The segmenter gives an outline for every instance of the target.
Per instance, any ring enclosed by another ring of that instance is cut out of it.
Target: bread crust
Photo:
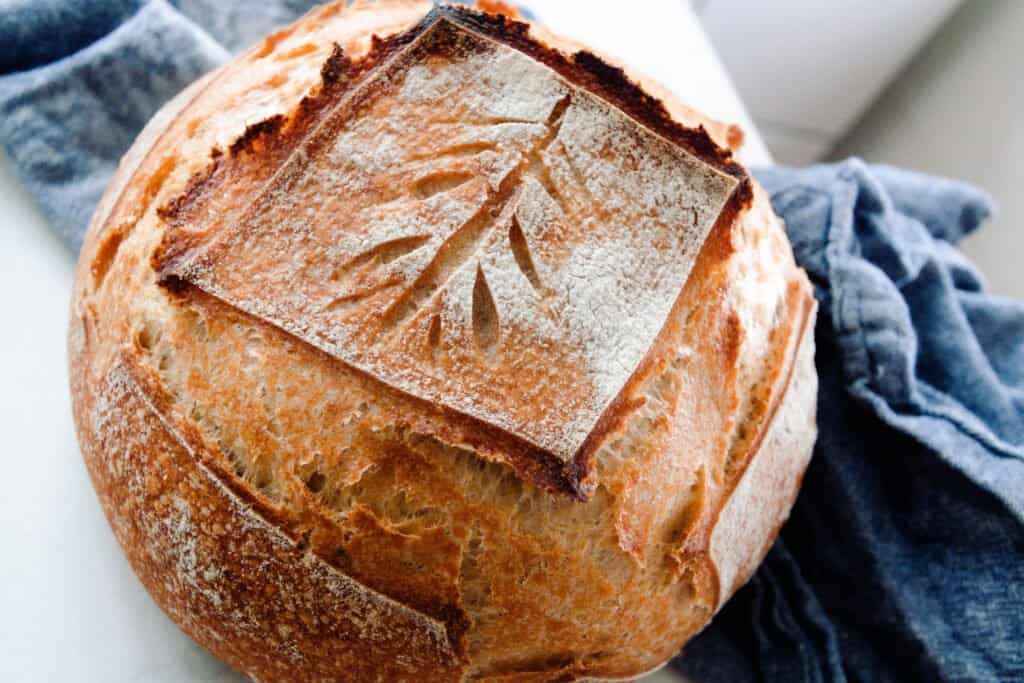
[[[92,222],[76,280],[69,339],[73,406],[85,461],[110,524],[142,582],[164,609],[196,642],[258,680],[562,680],[633,677],[668,660],[754,571],[791,507],[814,440],[813,297],[763,196],[750,184],[736,209],[714,228],[667,323],[625,392],[627,408],[596,439],[575,485],[585,502],[533,485],[528,469],[501,464],[502,439],[402,396],[390,397],[333,359],[273,327],[198,292],[166,291],[150,263],[175,205],[206,171],[211,147],[239,156],[273,138],[276,125],[330,85],[344,60],[355,61],[385,44],[369,37],[396,35],[421,21],[430,4],[396,0],[319,9],[185,91],[156,116],[126,156]],[[292,392],[309,383],[372,405],[367,434],[381,434],[396,420],[406,426],[395,442],[363,434],[353,462],[290,460],[276,430],[319,448],[317,408]],[[711,139],[680,126],[682,104],[661,105],[595,56],[572,61],[587,74],[634,117],[659,112],[647,125],[687,139],[747,183],[746,176]],[[278,405],[269,419],[256,409],[244,362],[217,350],[260,337],[258,367],[298,408],[291,412]],[[762,319],[752,319],[735,272],[738,256],[756,249],[768,262],[761,287],[778,292]],[[233,465],[231,430],[249,454],[278,454],[269,489]],[[542,34],[551,51],[534,57],[569,63],[555,38]],[[705,122],[714,137],[736,143],[727,126]],[[396,489],[415,502],[374,499]],[[216,386],[216,365],[232,382]],[[442,434],[440,441],[422,442],[421,433]],[[769,359],[763,369],[749,365],[758,355]],[[512,39],[532,42],[524,27]]]
[[[293,305],[299,312],[284,310],[284,292],[247,291],[246,283],[217,274],[218,268],[235,274],[242,265],[229,260],[240,257],[257,273],[266,273],[276,257],[290,263],[296,255],[279,255],[276,238],[263,256],[256,256],[260,234],[269,234],[267,221],[280,225],[277,215],[264,219],[270,208],[226,200],[221,188],[264,184],[265,196],[276,197],[279,188],[296,184],[293,175],[305,169],[304,182],[321,183],[339,173],[310,170],[313,158],[350,122],[336,113],[366,108],[365,101],[399,77],[411,53],[444,54],[487,49],[490,42],[509,46],[553,70],[583,92],[596,94],[653,132],[683,148],[720,173],[735,178],[713,229],[726,230],[751,200],[750,180],[744,170],[700,128],[690,129],[674,121],[662,103],[645,93],[621,71],[582,49],[569,57],[530,38],[528,24],[457,7],[435,7],[412,29],[374,42],[370,52],[355,63],[337,50],[322,69],[323,81],[318,95],[304,99],[294,117],[277,115],[247,127],[245,133],[231,144],[227,154],[216,153],[209,169],[197,175],[187,190],[162,214],[170,226],[154,258],[154,268],[169,287],[197,286],[248,311],[274,310],[269,320],[363,370],[369,369],[355,360],[358,339],[333,340],[332,331],[344,325],[328,313],[313,318],[310,299],[301,295]],[[594,451],[628,408],[621,398],[629,392],[623,392],[598,414],[595,426],[573,452],[560,455],[515,434],[489,428],[487,419],[477,426],[502,439],[519,474],[537,484],[565,490],[585,499],[589,493],[583,485],[591,468]],[[500,371],[487,361],[488,390],[462,403],[475,407],[484,401]],[[558,413],[550,408],[528,414],[519,427],[526,430]],[[303,255],[305,261],[333,260],[326,252],[337,247],[332,234],[323,248]],[[371,309],[372,316],[359,317],[353,327],[361,331],[387,313]],[[565,94],[554,111],[575,112],[574,100],[583,94]],[[287,279],[289,292],[314,288],[297,274]],[[514,373],[521,375],[521,366],[537,360],[518,358],[512,361]],[[423,372],[411,386],[420,387],[438,372]],[[689,262],[673,263],[670,270],[685,276]],[[700,180],[707,197],[713,193],[712,177]],[[425,130],[415,132],[422,147],[432,138]],[[416,371],[424,358],[401,369],[401,375]],[[456,407],[451,419],[474,419]],[[447,373],[457,373],[470,359],[462,358]],[[582,386],[563,392],[580,395],[588,388]],[[505,389],[506,393],[524,380],[520,375]],[[560,422],[573,424],[572,415],[565,415]],[[227,225],[238,223],[236,238]],[[305,229],[317,219],[304,217]],[[247,245],[242,257],[237,243]],[[513,346],[522,349],[525,339]]]

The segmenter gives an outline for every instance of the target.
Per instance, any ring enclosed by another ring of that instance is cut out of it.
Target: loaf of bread
[[[85,461],[111,527],[144,585],[162,608],[199,644],[259,681],[531,681],[632,678],[661,665],[704,626],[761,561],[792,505],[815,438],[814,301],[766,196],[732,155],[742,136],[736,128],[707,120],[637,74],[515,17],[512,9],[491,1],[474,10],[406,0],[325,5],[197,83],[160,111],[125,157],[95,216],[79,261],[68,341],[74,411]]]

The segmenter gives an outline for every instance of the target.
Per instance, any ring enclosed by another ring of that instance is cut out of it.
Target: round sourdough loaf
[[[477,12],[395,0],[323,6],[189,88],[157,114],[125,157],[91,224],[76,277],[69,334],[72,398],[84,459],[112,529],[150,595],[194,640],[257,681],[563,680],[636,677],[671,658],[752,574],[791,508],[815,440],[814,299],[766,197],[731,156],[743,135],[680,104],[661,88],[543,29],[514,21],[514,10],[491,1]]]

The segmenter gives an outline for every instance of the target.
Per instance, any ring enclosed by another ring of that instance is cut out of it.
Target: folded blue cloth
[[[810,274],[821,306],[817,328],[820,438],[794,513],[760,570],[673,665],[697,681],[1024,681],[1024,305],[987,294],[980,277],[953,245],[989,216],[989,198],[967,185],[852,161],[802,170],[764,169],[756,172],[786,224],[798,261]],[[277,25],[292,20],[314,3],[303,0],[218,1],[214,0],[7,0],[0,18],[0,139],[17,172],[59,232],[77,250],[91,213],[122,153],[155,110],[183,87]]]

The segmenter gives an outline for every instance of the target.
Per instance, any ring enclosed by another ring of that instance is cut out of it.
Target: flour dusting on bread
[[[556,460],[571,464],[638,368],[678,298],[702,244],[740,184],[735,177],[662,138],[518,50],[483,37],[441,16],[406,48],[358,86],[298,148],[234,226],[222,227],[209,245],[168,272],[288,332],[405,393],[448,407],[512,434]],[[522,258],[516,257],[512,244],[513,224],[522,232]],[[466,127],[500,129],[482,138],[466,138]],[[521,262],[523,257],[543,276],[532,283]],[[444,150],[454,132],[461,154]],[[431,329],[437,330],[430,353],[424,353]]]

